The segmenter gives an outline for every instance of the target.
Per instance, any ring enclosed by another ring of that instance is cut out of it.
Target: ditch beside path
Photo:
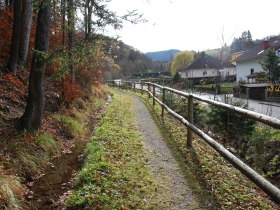
[[[199,204],[198,200],[187,183],[185,179],[184,174],[178,164],[164,140],[157,125],[142,100],[137,97],[123,92],[119,92],[122,94],[128,95],[132,98],[134,106],[133,107],[135,114],[137,122],[136,122],[139,131],[143,137],[143,144],[146,151],[146,161],[155,176],[155,179],[161,187],[158,192],[156,198],[159,202],[160,209],[180,210],[195,209],[202,209]]]

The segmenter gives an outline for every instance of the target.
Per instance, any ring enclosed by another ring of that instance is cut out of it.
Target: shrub
[[[230,142],[226,142],[229,143],[236,143],[236,141],[239,145],[245,143],[252,134],[253,131],[256,124],[256,122],[243,116],[214,106],[210,106],[209,118],[208,123],[210,130],[224,138],[225,138],[229,141],[230,138]],[[226,98],[225,100],[228,104],[246,109],[248,109],[248,106],[243,100],[231,98]]]

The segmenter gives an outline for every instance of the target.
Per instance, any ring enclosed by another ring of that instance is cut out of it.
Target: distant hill
[[[182,52],[179,50],[175,49],[171,49],[169,50],[161,51],[151,52],[147,52],[146,55],[154,61],[169,61],[173,60],[174,55],[179,52]]]

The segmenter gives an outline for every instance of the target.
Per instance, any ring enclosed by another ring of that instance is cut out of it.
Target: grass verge
[[[84,165],[82,169],[76,177],[76,188],[66,202],[69,209],[83,209],[81,208],[117,210],[122,209],[154,209],[154,204],[152,200],[152,196],[156,189],[154,182],[152,179],[149,171],[145,164],[143,153],[142,138],[140,134],[136,131],[136,127],[131,105],[132,101],[129,97],[114,94],[112,102],[106,110],[99,127],[96,131],[91,141],[86,150],[87,157]]]

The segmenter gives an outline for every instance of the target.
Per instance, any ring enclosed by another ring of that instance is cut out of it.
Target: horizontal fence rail
[[[213,148],[223,157],[227,160],[236,168],[240,171],[258,186],[277,203],[280,204],[280,191],[277,187],[272,184],[237,157],[216,141],[194,125],[193,122],[193,99],[194,99],[210,104],[229,111],[242,115],[248,118],[253,119],[277,129],[280,129],[280,119],[275,118],[238,107],[209,99],[205,99],[193,94],[183,92],[178,90],[152,83],[148,82],[142,83],[130,82],[118,81],[120,82],[108,81],[108,84],[114,86],[122,87],[126,89],[140,90],[143,95],[143,92],[148,92],[149,98],[153,98],[153,106],[156,102],[161,105],[162,109],[161,115],[164,116],[164,109],[170,114],[176,118],[183,124],[188,128],[187,141],[187,146],[190,147],[192,146],[192,133],[194,133],[200,137],[209,145]],[[172,92],[178,95],[188,98],[188,121],[182,116],[175,112],[164,103],[166,91]],[[162,92],[162,102],[156,96],[156,92]]]

